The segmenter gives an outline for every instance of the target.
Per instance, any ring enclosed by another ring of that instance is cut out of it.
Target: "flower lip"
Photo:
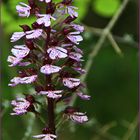
[[[70,54],[69,52],[69,58],[73,59],[74,60],[79,62],[84,60],[80,59],[83,57],[80,53],[71,52]]]
[[[39,135],[33,136],[33,138],[35,138],[45,140],[53,140],[57,138],[57,136],[53,134],[41,134]]]
[[[49,91],[40,91],[39,94],[46,95],[47,95],[47,97],[55,99],[62,97],[62,94],[59,93],[62,93],[63,90],[53,90],[55,91],[51,90],[47,90]]]
[[[23,98],[17,98],[16,100],[12,100],[11,105],[14,106],[13,112],[14,110],[14,112],[10,114],[12,115],[22,115],[28,112],[28,109],[30,106],[31,105],[30,102]]]
[[[78,112],[74,112],[73,114],[69,116],[71,120],[77,123],[81,123],[80,124],[84,123],[88,121],[88,116],[87,118],[86,113]]]
[[[29,17],[30,16],[30,12],[31,8],[30,6],[22,2],[18,3],[21,4],[16,6],[17,13],[18,11],[19,16],[24,17]]]
[[[33,76],[22,77],[24,78],[18,77],[14,77],[13,80],[12,78],[10,82],[12,83],[8,84],[10,86],[15,86],[19,84],[29,84],[35,82],[37,78],[37,75],[31,75]]]
[[[80,41],[83,41],[83,38],[80,34],[79,36],[80,32],[78,31],[76,32],[72,32],[67,35],[67,39],[68,39],[73,43],[78,45]]]
[[[78,92],[76,93],[81,99],[86,100],[90,100],[91,96],[81,93],[83,92]]]
[[[51,0],[38,0],[41,2],[45,1],[47,3],[51,2]]]
[[[49,27],[51,24],[51,19],[56,20],[56,19],[49,14],[36,14],[36,15],[38,18],[36,22],[40,25],[42,24],[46,27]]]
[[[83,32],[84,30],[84,26],[79,25],[77,24],[71,23],[70,26],[72,26],[76,31]]]
[[[24,35],[25,37],[25,33],[23,32],[17,32],[13,33],[13,34],[11,38],[10,37],[11,41],[11,42],[15,42],[22,38]]]
[[[64,86],[65,86],[71,89],[78,87],[80,84],[80,79],[74,78],[63,78],[63,82]]]
[[[14,56],[18,58],[23,58],[27,56],[29,54],[30,50],[29,48],[28,48],[24,45],[18,45],[14,46],[14,47],[11,51]]]
[[[48,53],[50,58],[54,60],[55,59],[62,58],[66,58],[67,56],[67,50],[63,48],[59,47],[54,47],[50,48],[47,50],[47,54]]]
[[[42,35],[43,31],[42,29],[34,29],[36,30],[31,30],[26,32],[26,38],[29,39],[34,39],[38,38]]]
[[[61,69],[61,67],[56,66],[47,64],[43,66],[42,66],[40,70],[42,74],[43,73],[45,74],[48,75],[59,72]]]

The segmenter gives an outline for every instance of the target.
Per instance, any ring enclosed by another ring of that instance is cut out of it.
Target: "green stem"
[[[118,55],[123,56],[122,52],[118,45],[114,39],[111,33],[109,33],[108,36],[108,38],[110,42],[112,45],[112,46]]]
[[[130,140],[131,137],[138,125],[138,115],[131,124],[130,122],[130,125],[128,126],[128,130],[122,139],[123,140]]]

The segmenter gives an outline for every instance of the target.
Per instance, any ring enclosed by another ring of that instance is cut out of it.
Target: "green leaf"
[[[77,9],[78,15],[79,13],[78,19],[82,20],[85,16],[88,8],[89,0],[85,0],[79,1],[81,0],[75,0],[74,3],[75,6],[78,7],[78,11]]]
[[[112,17],[117,10],[121,3],[120,4],[120,0],[94,0],[93,3],[93,10],[98,14],[104,17]]]
[[[2,24],[9,23],[13,20],[9,13],[8,13],[6,9],[6,5],[2,4],[1,6],[1,10],[2,14],[1,19]]]

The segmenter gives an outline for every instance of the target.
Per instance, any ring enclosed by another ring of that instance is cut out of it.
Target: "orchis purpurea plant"
[[[83,51],[79,48],[77,46],[83,39],[80,33],[84,32],[84,27],[73,22],[78,17],[77,8],[72,5],[72,0],[64,0],[58,3],[55,3],[51,0],[39,0],[38,5],[35,0],[28,0],[28,4],[20,2],[16,7],[19,16],[23,18],[28,18],[31,16],[36,18],[35,22],[30,25],[20,25],[22,31],[13,33],[11,38],[11,42],[15,42],[22,39],[24,44],[14,46],[11,51],[13,56],[8,57],[9,67],[18,66],[22,69],[18,72],[18,76],[13,78],[10,82],[9,86],[13,87],[19,84],[32,84],[35,90],[35,94],[29,95],[25,95],[25,98],[18,98],[10,103],[14,106],[12,115],[22,115],[31,112],[35,114],[41,116],[41,112],[37,111],[36,105],[41,105],[36,97],[43,96],[47,103],[47,115],[48,119],[46,122],[46,124],[42,130],[42,134],[34,136],[32,137],[35,138],[45,140],[52,140],[57,139],[58,135],[56,131],[56,124],[57,126],[56,118],[58,114],[55,111],[59,103],[64,102],[65,109],[60,113],[62,119],[70,120],[76,123],[84,123],[88,121],[88,118],[85,113],[80,112],[77,108],[69,105],[72,99],[72,96],[75,94],[83,100],[89,100],[91,97],[82,93],[82,89],[84,88],[84,84],[79,81],[81,80],[77,78],[86,72],[82,67],[82,60]]]

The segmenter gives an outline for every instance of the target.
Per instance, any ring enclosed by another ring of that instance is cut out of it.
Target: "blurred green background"
[[[138,114],[138,6],[138,0],[129,0],[129,1],[123,12],[117,21],[111,32],[122,53],[121,55],[115,51],[113,46],[108,39],[106,39],[96,57],[94,57],[92,65],[86,79],[87,91],[93,98],[89,101],[82,101],[78,98],[75,104],[89,115],[90,121],[84,125],[75,125],[72,123],[63,126],[59,134],[60,140],[132,140],[138,140],[137,118]],[[2,140],[32,140],[31,136],[35,134],[40,134],[42,126],[39,121],[34,118],[31,114],[19,117],[15,117],[8,115],[12,110],[9,101],[15,98],[16,95],[22,95],[22,93],[29,93],[33,89],[29,86],[20,86],[13,88],[7,86],[12,77],[16,76],[17,68],[8,68],[7,58],[13,45],[10,41],[11,34],[15,31],[20,31],[18,24],[31,23],[35,20],[31,19],[20,19],[17,15],[15,7],[20,0],[3,0],[1,8],[2,34],[1,38],[2,54],[1,60],[2,66],[2,110],[1,114],[3,123],[2,124]],[[84,57],[85,59],[84,65],[88,62],[88,57],[91,51],[94,50],[101,35],[95,32],[94,28],[104,29],[118,10],[124,1],[119,0],[74,0],[74,5],[78,6],[79,16],[78,22],[86,26],[85,34],[83,32],[84,40],[79,46],[85,51]],[[60,0],[53,0],[54,2]]]

